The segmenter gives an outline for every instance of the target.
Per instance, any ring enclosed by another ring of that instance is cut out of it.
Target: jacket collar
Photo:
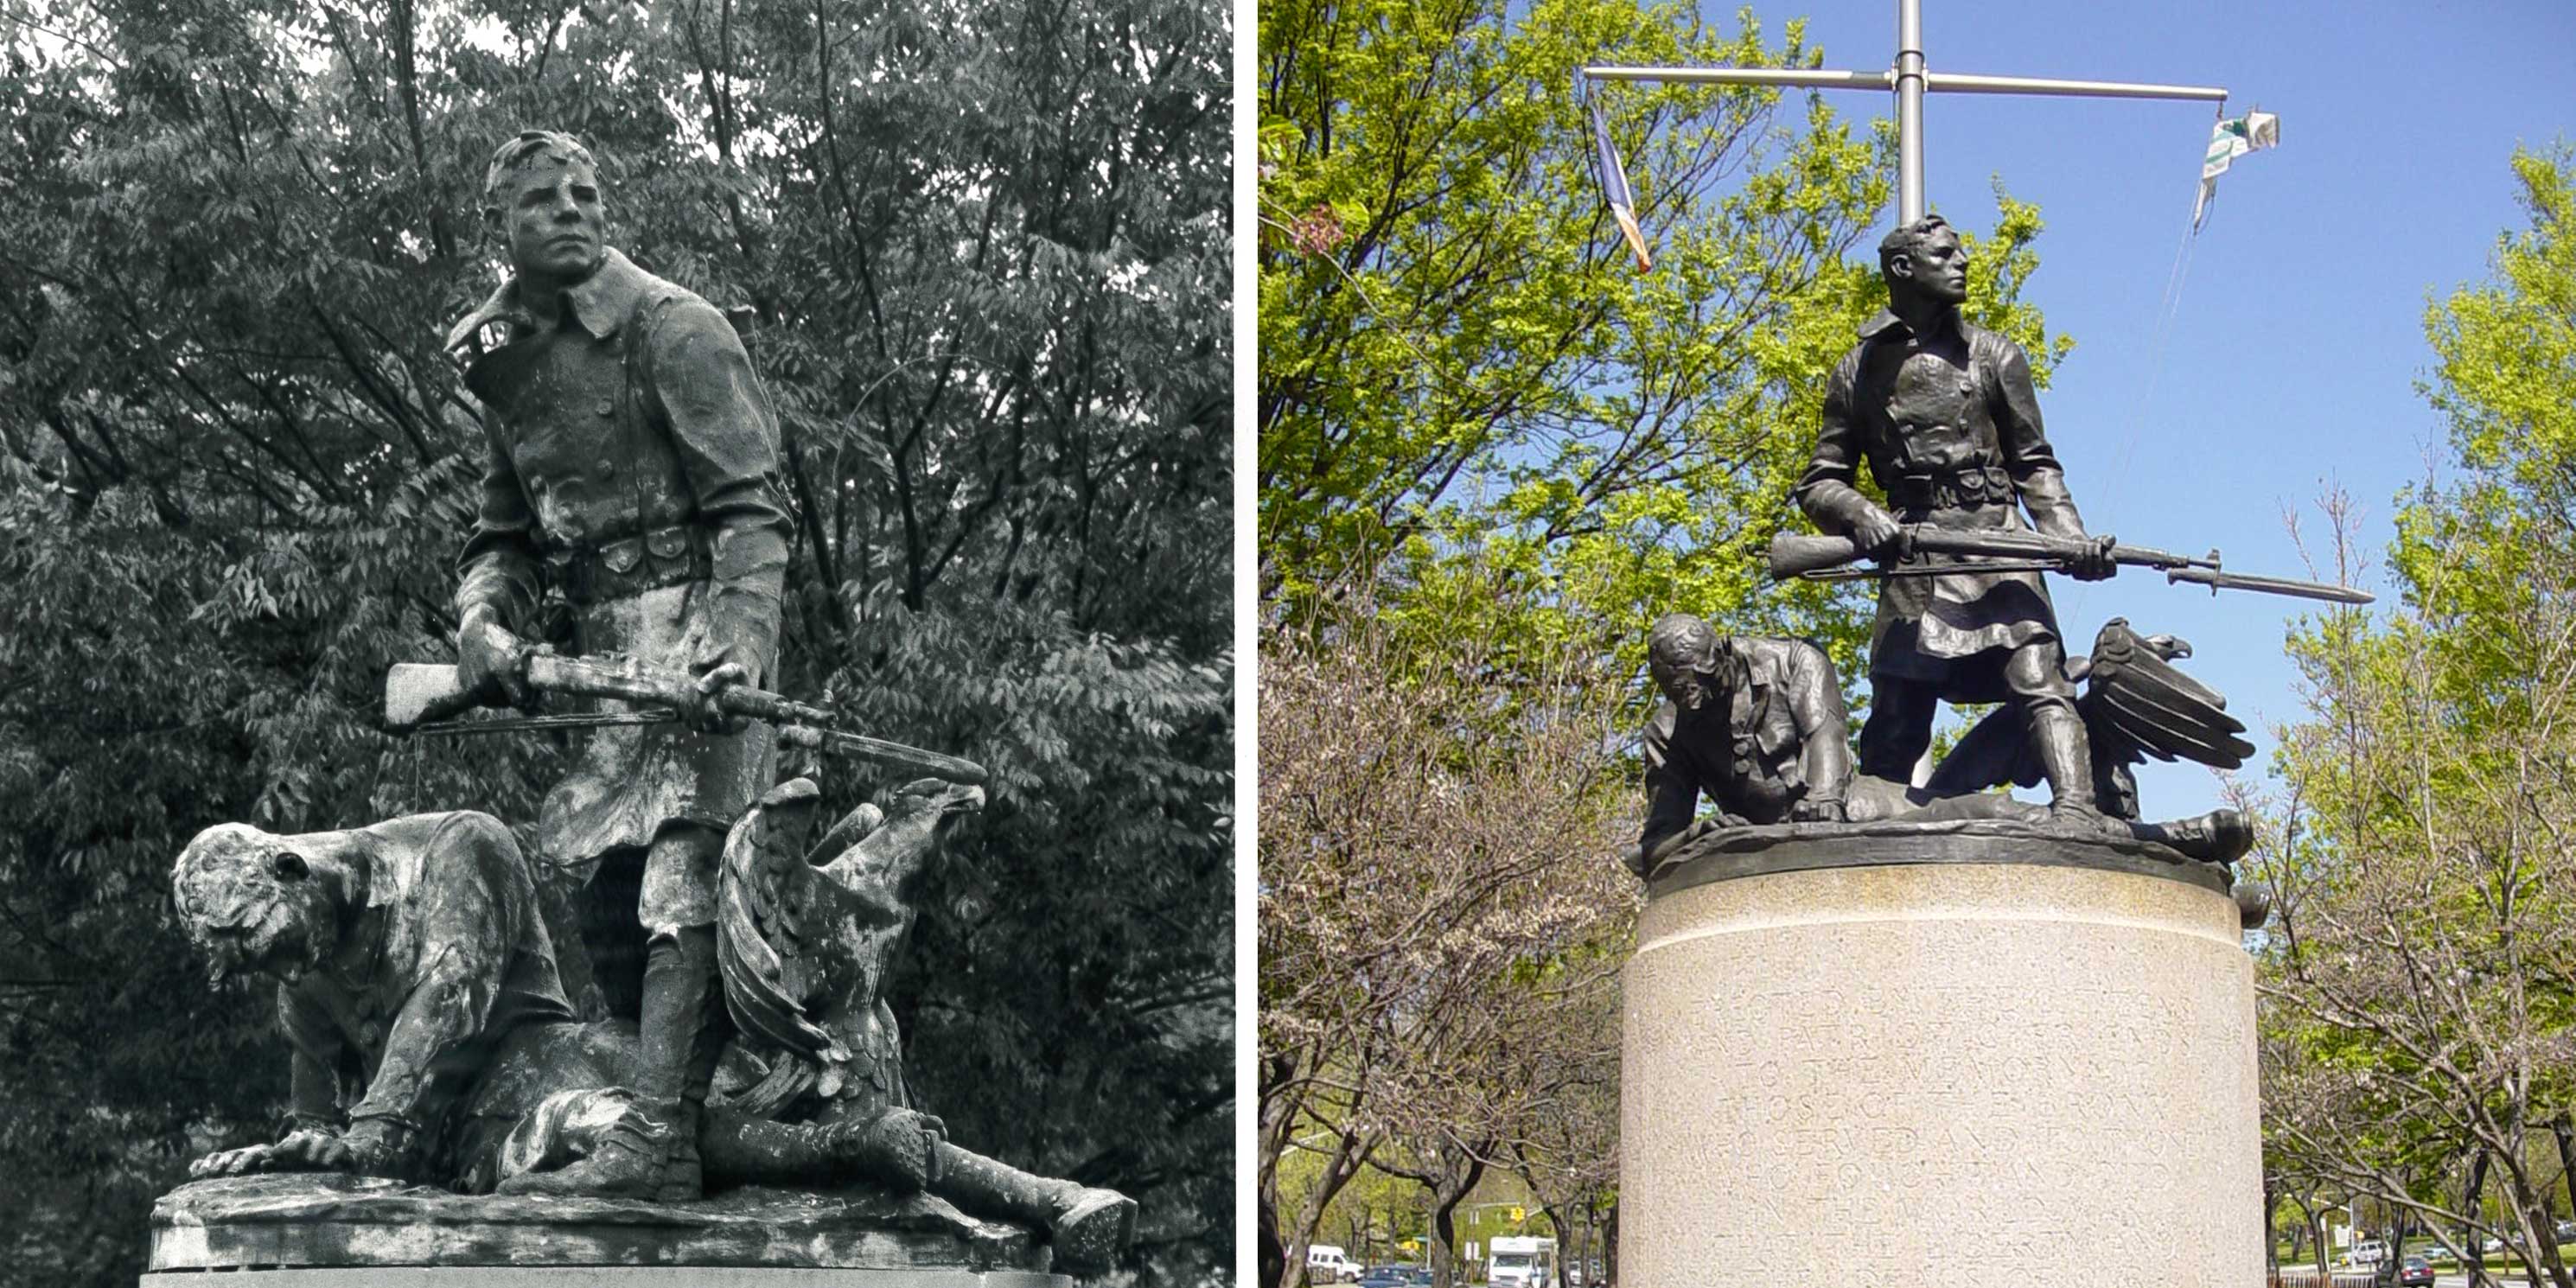
[[[1900,339],[1913,337],[1915,331],[1891,310],[1882,309],[1858,328],[1858,336],[1864,340],[1876,339],[1883,334],[1891,334],[1891,338]],[[1949,324],[1964,336],[1968,334],[1968,324],[1955,308],[1948,312]]]
[[[651,279],[616,249],[605,247],[599,267],[586,279],[562,291],[563,302],[574,321],[595,338],[605,338],[615,333],[639,301]],[[449,352],[460,352],[476,342],[484,328],[498,324],[506,330],[502,345],[523,338],[537,329],[534,315],[523,303],[516,277],[498,287],[484,303],[449,329],[442,347]],[[501,345],[483,345],[486,352]]]

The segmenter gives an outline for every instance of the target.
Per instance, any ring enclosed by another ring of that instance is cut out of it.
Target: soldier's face
[[[1683,712],[1694,712],[1713,701],[1722,686],[1719,676],[1715,672],[1714,649],[1704,649],[1682,665],[1672,666],[1658,659],[1652,667],[1655,680],[1667,699]]]
[[[1921,295],[1937,301],[1954,304],[1964,301],[1966,290],[1966,257],[1955,232],[1945,228],[1918,240],[1910,253],[1891,264]]]
[[[497,231],[506,242],[514,270],[522,275],[576,282],[596,268],[605,250],[603,213],[596,176],[590,164],[548,153],[511,172],[497,198]]]

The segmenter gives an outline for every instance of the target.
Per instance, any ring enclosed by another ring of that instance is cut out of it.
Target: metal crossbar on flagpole
[[[1880,89],[1895,93],[1899,139],[1899,221],[1908,224],[1925,216],[1922,97],[1925,92],[2008,94],[2208,101],[2225,102],[2228,90],[2214,87],[1936,73],[1927,70],[1922,49],[1919,0],[1898,0],[1898,47],[1894,64],[1883,72],[1758,68],[1588,66],[1582,72],[1588,79],[1776,86],[1833,89]]]

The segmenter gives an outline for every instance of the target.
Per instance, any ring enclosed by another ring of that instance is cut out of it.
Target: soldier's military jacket
[[[1827,532],[1849,532],[1870,504],[1854,485],[1858,465],[1865,460],[1899,522],[2028,530],[2020,510],[2047,536],[2082,537],[2083,527],[2043,428],[2025,354],[2008,338],[1958,320],[1964,366],[1938,336],[1928,345],[1891,312],[1871,319],[1828,381],[1817,447],[1795,494],[1802,508]],[[1872,673],[1945,683],[1961,676],[1949,662],[2059,636],[2051,605],[2038,573],[1965,573],[1884,579],[1870,652]],[[1958,693],[1957,700],[2000,700],[2000,687],[1989,693]]]
[[[1723,694],[1692,712],[1665,701],[1644,731],[1649,807],[1639,846],[1642,852],[1690,826],[1703,790],[1723,812],[1755,825],[1787,821],[1791,805],[1800,799],[1841,800],[1852,772],[1846,711],[1831,661],[1816,646],[1799,640],[1732,636],[1722,645],[1719,663],[1730,675]]]
[[[761,686],[774,668],[788,522],[776,492],[780,437],[769,401],[730,322],[701,298],[608,250],[597,272],[564,292],[557,326],[540,327],[510,282],[449,332],[448,346],[468,359],[465,382],[484,406],[490,448],[476,529],[460,557],[459,615],[485,605],[522,638],[545,638],[550,606],[568,620],[568,646],[586,657],[618,653],[671,669],[696,671],[740,661]],[[685,820],[724,829],[770,785],[774,734],[759,723],[742,735],[706,735],[669,723],[593,730],[578,765],[547,796],[539,819],[538,850],[551,863],[584,863],[620,847],[646,847],[665,824]],[[691,889],[692,904],[712,897]]]
[[[467,1095],[522,1026],[573,1021],[528,868],[506,828],[486,814],[460,811],[407,816],[350,831],[274,836],[238,824],[221,842],[294,850],[315,866],[336,866],[352,874],[359,911],[330,961],[277,993],[279,1020],[292,1049],[290,1113],[303,1125],[336,1126],[340,1120],[388,1116],[422,1133],[416,1142],[435,1175],[448,1175]]]

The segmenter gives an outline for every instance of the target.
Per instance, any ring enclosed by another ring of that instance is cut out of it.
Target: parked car
[[[2401,1259],[2395,1281],[2402,1288],[2429,1288],[2434,1282],[2434,1273],[2428,1260],[2420,1255],[2408,1255]]]
[[[1411,1288],[1412,1281],[1405,1267],[1385,1265],[1370,1268],[1358,1281],[1359,1288]]]

